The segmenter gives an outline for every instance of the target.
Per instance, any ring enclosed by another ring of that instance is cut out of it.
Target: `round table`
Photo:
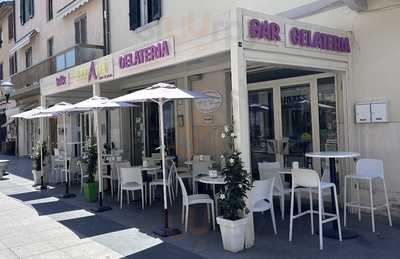
[[[329,158],[329,164],[330,178],[331,182],[337,185],[336,159],[356,158],[360,157],[360,153],[354,152],[330,151],[323,151],[319,152],[305,153],[305,157],[316,158]],[[338,228],[337,221],[333,221],[332,228],[324,232],[324,236],[335,239],[339,239],[338,232]],[[350,239],[358,237],[358,234],[353,231],[349,230],[342,230],[342,239]],[[335,203],[333,190],[331,190],[331,213],[335,214]]]
[[[218,216],[218,204],[217,206],[218,200],[215,194],[215,186],[218,185],[225,185],[226,183],[225,178],[222,176],[213,177],[206,175],[208,176],[200,176],[197,181],[206,184],[212,185],[212,186],[214,201],[216,216]]]

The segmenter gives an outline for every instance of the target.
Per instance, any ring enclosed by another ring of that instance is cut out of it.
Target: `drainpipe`
[[[110,22],[109,15],[109,0],[104,0],[102,1],[103,21],[103,41],[104,45],[103,54],[106,55],[110,54],[110,31],[109,20]]]

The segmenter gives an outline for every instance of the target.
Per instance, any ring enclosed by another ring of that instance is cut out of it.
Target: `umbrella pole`
[[[94,113],[94,119],[96,127],[96,131],[97,151],[97,158],[98,178],[99,182],[98,199],[99,202],[98,207],[91,211],[98,212],[98,213],[111,210],[112,208],[107,206],[103,206],[103,188],[102,167],[102,160],[100,144],[100,139],[101,135],[100,133],[101,127],[99,117],[99,110],[95,108]]]
[[[40,136],[41,148],[40,153],[41,151],[41,162],[40,160],[41,166],[41,185],[40,190],[45,190],[49,188],[44,184],[44,172],[43,155],[43,148],[44,132],[44,118],[41,118],[40,121]]]
[[[67,146],[66,127],[66,114],[64,111],[63,116],[63,122],[64,140],[64,166],[66,178],[66,182],[65,193],[61,198],[67,199],[76,197],[76,195],[72,193],[69,193],[70,176],[69,171],[70,164],[67,158]]]
[[[166,179],[166,171],[165,150],[164,131],[163,106],[165,102],[161,100],[158,104],[159,108],[159,120],[160,136],[160,140],[161,146],[160,144],[161,154],[162,163],[163,183],[163,189],[164,211],[164,226],[160,228],[153,231],[156,234],[160,236],[165,237],[176,235],[181,233],[182,232],[178,229],[173,229],[169,228],[168,207]]]

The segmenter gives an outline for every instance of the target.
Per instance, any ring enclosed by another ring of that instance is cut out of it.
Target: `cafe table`
[[[216,215],[218,215],[218,200],[215,193],[215,186],[218,185],[224,185],[226,184],[225,177],[221,176],[223,175],[219,175],[216,177],[212,177],[208,175],[203,175],[205,176],[200,176],[197,181],[206,184],[208,184],[212,186],[214,201],[214,203]]]
[[[336,164],[336,159],[342,159],[355,158],[360,157],[360,153],[354,152],[330,151],[322,151],[320,152],[316,152],[306,153],[305,156],[311,158],[328,158],[329,160],[330,181],[336,185],[338,185],[337,179]],[[338,228],[337,221],[332,221],[332,228],[324,231],[324,236],[335,239],[339,239],[338,232]],[[350,239],[357,238],[358,234],[351,230],[342,228],[342,239]],[[331,213],[335,213],[335,202],[334,197],[333,190],[331,190]]]

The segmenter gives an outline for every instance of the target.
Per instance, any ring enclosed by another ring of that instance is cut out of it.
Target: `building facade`
[[[14,4],[15,8],[15,43],[9,51],[8,55],[13,66],[11,80],[14,85],[17,107],[16,112],[30,109],[41,105],[40,94],[40,80],[47,76],[67,69],[104,55],[103,1],[99,0],[84,1],[22,0],[16,0]],[[18,138],[17,150],[19,155],[25,155],[29,154],[33,145],[38,141],[39,125],[37,120],[18,120],[19,125],[17,134]],[[49,128],[53,130],[48,134],[53,137],[48,140],[51,147],[56,144],[56,120],[51,120]]]

